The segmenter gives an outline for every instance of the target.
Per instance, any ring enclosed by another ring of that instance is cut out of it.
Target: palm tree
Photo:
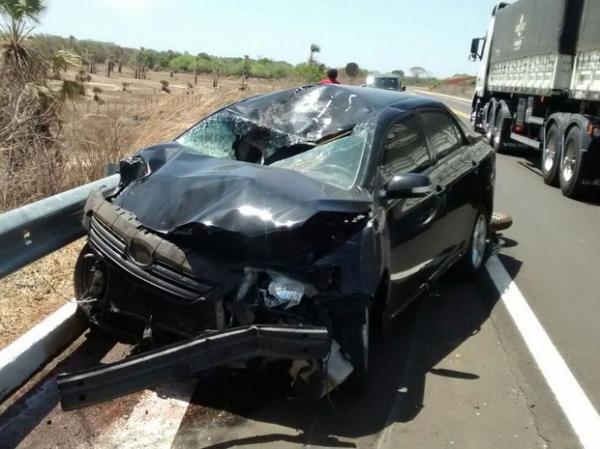
[[[314,56],[315,53],[320,53],[321,49],[321,47],[317,44],[313,43],[310,47],[310,54],[308,63],[310,64],[314,64],[315,61]]]
[[[16,68],[23,68],[28,65],[30,59],[30,55],[28,51],[24,46],[24,42],[33,28],[30,23],[34,22],[37,23],[41,15],[46,10],[46,4],[45,0],[0,0],[0,31],[4,34],[1,44],[2,51],[5,63],[11,61]]]
[[[62,80],[61,72],[66,71],[70,66],[78,68],[81,64],[81,60],[80,56],[70,52],[64,50],[60,50],[53,54],[49,61],[51,65],[53,77],[56,79]]]

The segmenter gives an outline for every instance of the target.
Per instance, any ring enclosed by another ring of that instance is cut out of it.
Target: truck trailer
[[[471,120],[476,130],[483,133],[497,152],[507,153],[524,146],[542,151],[542,170],[544,183],[559,186],[565,196],[574,198],[595,187],[600,187],[600,0],[519,0],[510,4],[501,2],[494,8],[486,36],[472,40],[470,58],[480,63],[472,106]]]

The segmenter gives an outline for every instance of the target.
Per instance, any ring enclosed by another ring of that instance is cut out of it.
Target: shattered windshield
[[[271,165],[296,171],[323,182],[345,189],[351,188],[355,183],[360,167],[365,147],[365,140],[362,134],[356,134],[341,138],[300,154],[274,163]]]
[[[323,182],[345,189],[349,188],[355,183],[365,147],[365,132],[362,132],[344,136],[320,145],[307,142],[280,132],[259,127],[229,111],[225,111],[206,119],[176,141],[209,157],[237,160],[274,166],[296,171]]]
[[[358,173],[365,145],[365,132],[352,132],[356,125],[364,120],[373,111],[352,92],[327,86],[314,87],[279,92],[241,102],[219,112],[202,121],[178,138],[176,142],[207,156],[275,166],[292,170],[341,188],[348,188],[354,184]]]

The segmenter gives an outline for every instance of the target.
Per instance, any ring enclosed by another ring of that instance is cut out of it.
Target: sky
[[[239,56],[264,57],[296,63],[308,60],[310,43],[318,43],[322,49],[317,59],[330,66],[344,67],[348,62],[356,62],[361,67],[384,72],[399,69],[407,72],[410,67],[421,66],[436,76],[445,77],[458,73],[476,73],[476,64],[467,60],[471,38],[485,35],[492,9],[497,0],[239,0],[47,0],[48,8],[35,32],[114,42],[120,46],[150,48],[161,50],[188,51],[191,55],[202,52],[219,56]]]

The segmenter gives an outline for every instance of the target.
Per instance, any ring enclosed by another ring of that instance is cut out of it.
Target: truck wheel
[[[497,105],[495,98],[489,102],[487,106],[486,127],[486,132],[485,137],[489,145],[493,145],[494,138],[495,132],[495,112]]]
[[[368,388],[368,371],[369,359],[370,337],[370,325],[369,308],[365,306],[364,313],[364,317],[358,313],[350,318],[343,326],[341,330],[342,348],[342,352],[346,354],[353,366],[353,370],[346,382],[346,386],[350,392],[357,394],[362,393]]]
[[[548,185],[554,186],[558,185],[561,156],[561,138],[559,129],[556,124],[552,124],[548,129],[544,143],[544,146],[542,158],[542,170],[544,183]]]
[[[478,212],[473,226],[467,252],[457,264],[457,271],[462,277],[469,278],[473,278],[477,276],[481,270],[485,262],[487,254],[487,243],[489,232],[489,219],[484,208],[481,208]]]
[[[583,187],[582,185],[583,169],[582,137],[580,127],[574,126],[568,133],[565,141],[561,159],[559,177],[560,187],[563,195],[570,198],[574,198],[581,194]]]
[[[506,142],[510,139],[510,124],[512,118],[509,113],[505,109],[501,109],[498,114],[495,124],[495,130],[493,140],[493,147],[497,153],[503,154],[507,152]]]

